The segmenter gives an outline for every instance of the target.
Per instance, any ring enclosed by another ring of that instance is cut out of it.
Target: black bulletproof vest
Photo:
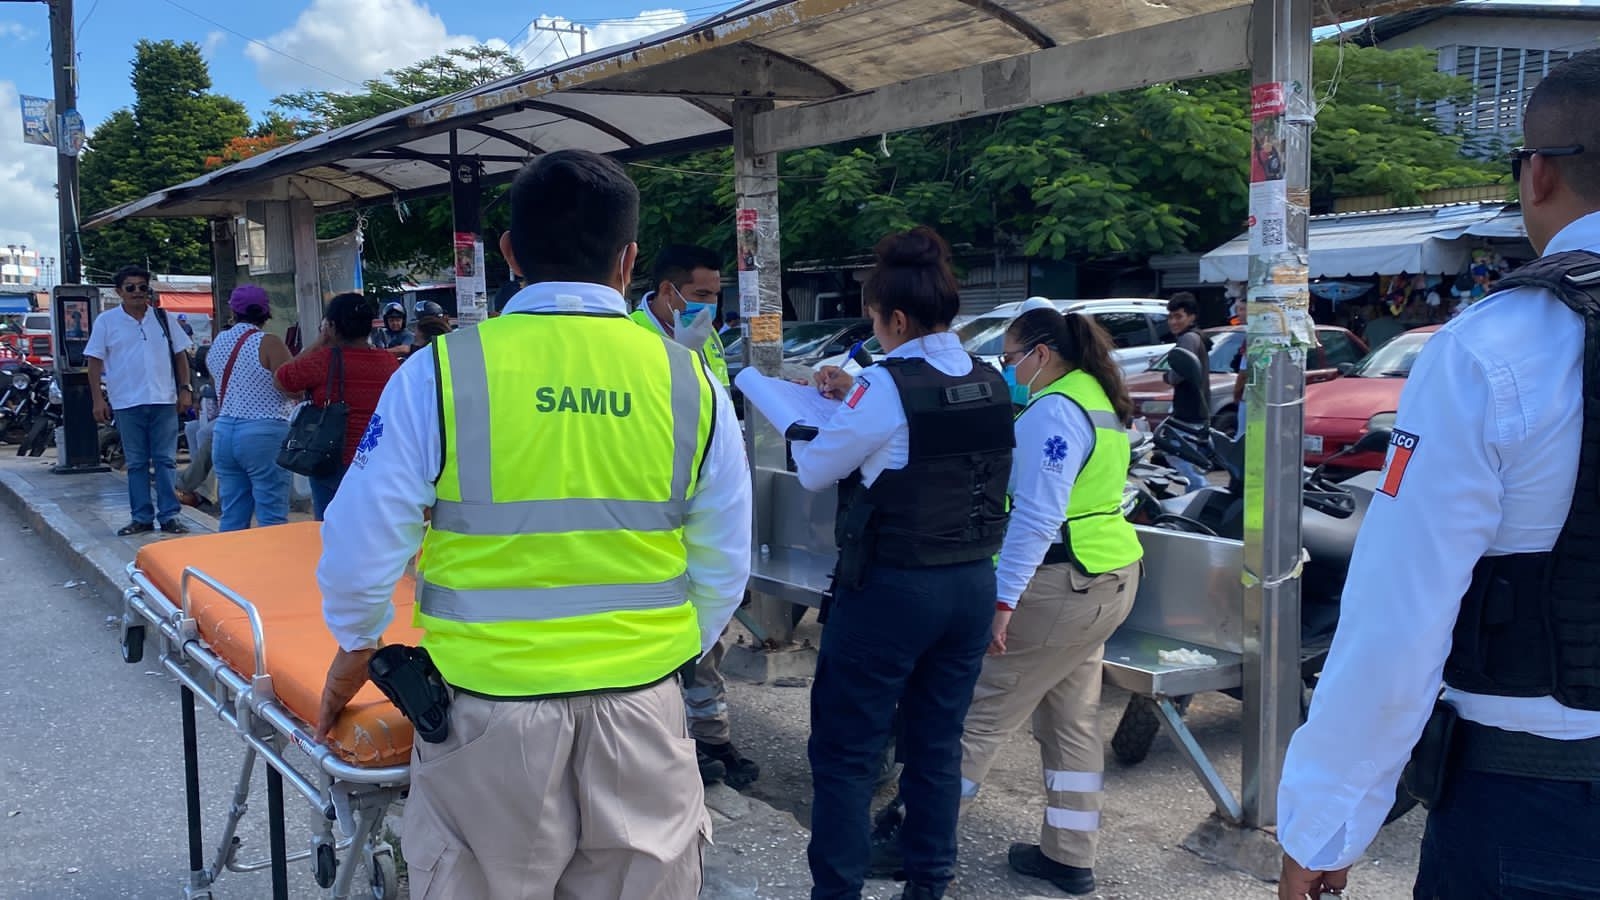
[[[1551,696],[1570,708],[1600,712],[1600,296],[1600,255],[1583,252],[1555,254],[1525,266],[1501,282],[1497,290],[1534,286],[1552,291],[1584,318],[1583,417],[1580,455],[1574,495],[1563,529],[1551,551],[1484,558],[1477,563],[1454,630],[1453,645],[1445,667],[1445,681],[1455,689],[1488,695],[1520,697]]]
[[[871,559],[892,566],[919,568],[968,562],[992,557],[1001,546],[1008,517],[1005,500],[1015,442],[1009,388],[997,372],[974,357],[972,372],[961,376],[946,375],[920,358],[893,358],[877,364],[894,380],[909,425],[909,460],[905,468],[882,471],[870,488],[863,488],[858,477],[841,486],[841,524],[849,519],[850,507],[863,502],[872,509],[866,530]]]

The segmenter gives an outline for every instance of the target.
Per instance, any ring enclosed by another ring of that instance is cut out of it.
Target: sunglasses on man
[[[151,291],[148,283],[125,283],[120,289],[127,293],[134,294],[144,293],[147,294]]]
[[[1569,157],[1584,154],[1585,148],[1581,144],[1555,147],[1539,148],[1518,148],[1511,151],[1509,158],[1513,180],[1520,183],[1524,162],[1536,156],[1555,157]]]

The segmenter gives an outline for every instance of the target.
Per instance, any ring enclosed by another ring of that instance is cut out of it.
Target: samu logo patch
[[[375,413],[372,417],[356,448],[353,464],[359,468],[365,468],[368,455],[375,450],[384,431],[384,426],[380,415]]]
[[[1064,463],[1068,450],[1068,445],[1064,438],[1058,434],[1047,439],[1044,445],[1044,460],[1043,467],[1045,471],[1058,473],[1063,471]]]

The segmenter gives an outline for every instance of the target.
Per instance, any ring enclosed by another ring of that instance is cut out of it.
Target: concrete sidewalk
[[[115,604],[126,584],[125,569],[141,547],[151,542],[173,538],[156,533],[122,538],[115,533],[129,518],[125,476],[120,473],[58,475],[50,471],[55,461],[50,455],[37,459],[8,456],[0,447],[0,501],[17,511],[30,528],[65,560],[85,584],[84,598],[101,598],[106,616],[121,614],[121,607]],[[715,843],[706,856],[706,880],[701,900],[800,900],[808,896],[809,878],[805,864],[805,847],[810,835],[791,814],[720,785],[707,789],[707,806],[715,825]],[[183,521],[197,534],[217,531],[216,519],[186,507]],[[296,846],[295,817],[290,815],[291,846]],[[116,694],[108,690],[107,703]]]

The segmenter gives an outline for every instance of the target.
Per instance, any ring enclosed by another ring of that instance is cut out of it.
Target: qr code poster
[[[1252,255],[1275,255],[1287,251],[1287,204],[1283,181],[1270,181],[1251,185],[1250,217],[1249,221],[1250,251]]]

